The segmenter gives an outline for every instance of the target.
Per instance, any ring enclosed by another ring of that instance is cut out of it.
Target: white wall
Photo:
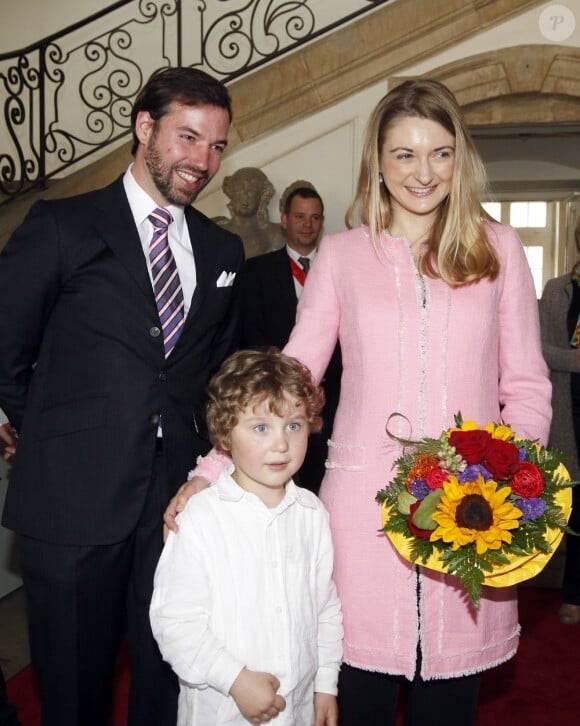
[[[574,29],[571,35],[565,39],[557,41],[557,44],[580,47],[580,4],[578,0],[564,0],[564,2],[547,2],[502,24],[481,33],[475,38],[464,41],[432,58],[412,66],[404,72],[409,75],[420,75],[428,72],[432,69],[458,60],[489,51],[521,45],[534,44],[551,44],[555,43],[542,30],[545,26],[544,11],[549,12],[554,7],[554,13],[561,11],[556,10],[556,6],[564,6],[574,17]]]
[[[0,46],[2,54],[21,49],[113,5],[113,1],[107,2],[103,0],[2,0],[2,6],[0,12]]]

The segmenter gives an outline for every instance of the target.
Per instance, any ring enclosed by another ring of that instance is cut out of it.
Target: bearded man
[[[241,240],[189,206],[219,169],[232,116],[230,98],[224,85],[203,72],[187,68],[167,68],[153,75],[137,96],[132,112],[134,164],[109,187],[70,199],[37,202],[0,257],[0,404],[19,438],[2,523],[21,535],[22,572],[28,610],[32,659],[41,684],[43,726],[101,726],[109,722],[115,661],[123,635],[128,634],[132,677],[128,724],[143,726],[176,723],[177,685],[168,665],[163,663],[150,630],[148,612],[155,568],[162,548],[162,512],[198,457],[208,450],[204,420],[206,382],[222,360],[235,346],[237,273],[244,260]]]

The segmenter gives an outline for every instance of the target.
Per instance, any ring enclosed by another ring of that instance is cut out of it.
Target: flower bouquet
[[[437,440],[427,438],[417,442],[403,441],[413,449],[396,460],[397,475],[388,487],[378,492],[377,501],[383,505],[383,529],[400,554],[409,561],[459,578],[475,606],[478,607],[482,586],[504,587],[528,579],[541,571],[557,547],[565,531],[570,532],[567,524],[571,508],[571,481],[560,454],[545,448],[530,440],[519,439],[507,424],[488,424],[482,428],[472,421],[463,421],[460,413],[455,416],[456,426],[443,432]]]

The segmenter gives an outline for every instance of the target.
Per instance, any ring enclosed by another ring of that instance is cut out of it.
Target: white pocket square
[[[236,272],[229,272],[229,273],[224,270],[217,279],[216,283],[216,287],[227,287],[233,285],[234,280],[236,276]]]

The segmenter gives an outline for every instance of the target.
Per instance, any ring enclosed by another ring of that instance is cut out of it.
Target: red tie
[[[303,287],[305,282],[307,271],[305,268],[300,266],[292,257],[289,257],[292,273],[294,277],[298,282]],[[303,259],[309,259],[307,258],[300,258]]]

